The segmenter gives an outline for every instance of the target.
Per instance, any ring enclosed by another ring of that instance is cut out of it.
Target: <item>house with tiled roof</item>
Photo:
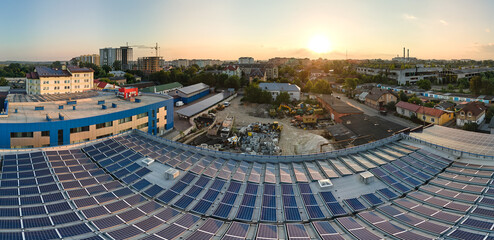
[[[401,101],[396,104],[396,112],[400,115],[411,118],[412,116],[416,116],[419,119],[426,122],[440,125],[444,125],[450,121],[454,118],[454,111],[445,111],[438,109],[426,107],[406,102]]]
[[[223,74],[227,74],[229,77],[232,76],[238,76],[240,79],[242,76],[242,72],[239,66],[235,65],[227,65],[227,66],[223,68],[222,72]]]
[[[469,103],[461,104],[462,105],[461,109],[457,112],[457,116],[456,121],[457,126],[463,126],[467,123],[476,123],[479,125],[484,121],[487,107],[481,102],[467,102]]]
[[[386,105],[391,102],[397,102],[397,96],[390,91],[388,90],[381,89],[376,87],[377,88],[374,88],[366,95],[365,100],[365,104],[373,108],[377,109],[381,109]]]
[[[254,79],[258,79],[258,81],[266,82],[266,75],[264,69],[258,68],[253,68],[250,72],[249,77],[249,81],[251,84]]]

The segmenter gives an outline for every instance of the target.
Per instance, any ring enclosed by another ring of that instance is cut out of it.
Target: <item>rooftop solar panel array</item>
[[[492,237],[494,226],[494,194],[493,185],[494,167],[490,166],[452,161],[435,153],[400,142],[390,143],[385,146],[337,157],[303,162],[268,163],[241,161],[237,159],[221,158],[167,143],[140,133],[130,133],[67,149],[53,148],[25,153],[6,154],[2,156],[0,184],[0,239],[7,239],[94,238],[115,239],[345,239],[349,238],[366,239],[394,238],[399,239],[488,239]],[[380,184],[377,190],[368,189],[354,197],[342,197],[337,188],[330,190],[319,190],[316,180],[351,176],[368,169],[376,175]],[[157,164],[163,164],[181,170],[180,178],[164,185],[152,177],[153,167],[146,167],[140,160],[146,157],[155,159]]]

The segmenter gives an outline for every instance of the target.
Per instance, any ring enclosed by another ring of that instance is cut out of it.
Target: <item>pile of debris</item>
[[[253,123],[247,126],[240,129],[239,133],[239,137],[237,143],[241,151],[249,154],[256,155],[281,155],[281,149],[279,146],[279,141],[282,127],[278,122],[274,122],[271,124]]]

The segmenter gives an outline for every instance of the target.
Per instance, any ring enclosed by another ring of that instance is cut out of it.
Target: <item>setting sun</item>
[[[314,36],[309,42],[308,47],[310,50],[314,52],[319,54],[328,52],[331,50],[329,41],[326,37],[322,36]]]

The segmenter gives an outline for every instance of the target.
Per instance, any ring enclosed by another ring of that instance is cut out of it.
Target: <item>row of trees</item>
[[[25,77],[27,72],[28,73],[32,71],[33,71],[34,67],[33,65],[14,63],[12,63],[6,66],[0,67],[0,77],[4,77],[8,78],[15,77]]]
[[[168,71],[161,71],[153,73],[149,75],[149,80],[158,83],[163,84],[175,82],[178,82],[184,85],[190,85],[202,82],[208,85],[217,87],[218,88],[233,88],[237,89],[248,84],[248,80],[244,78],[240,78],[237,76],[229,76],[225,74],[216,74],[205,72],[199,72],[199,68],[196,66],[192,66],[184,69],[180,68],[175,68]]]

